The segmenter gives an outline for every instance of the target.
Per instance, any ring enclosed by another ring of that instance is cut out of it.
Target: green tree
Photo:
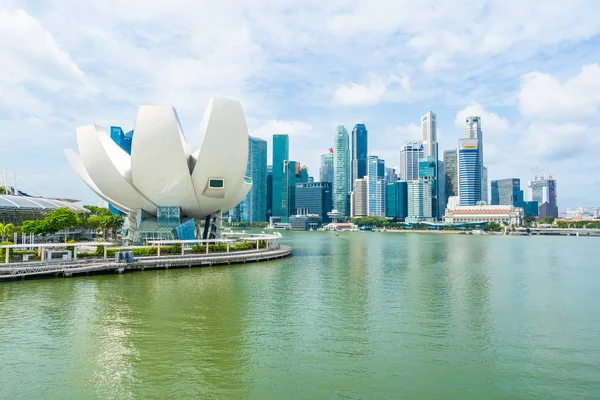
[[[524,224],[527,228],[527,226],[532,226],[536,219],[534,216],[531,216],[527,215],[525,216],[524,217]]]
[[[79,219],[76,213],[66,208],[58,208],[49,213],[44,219],[48,229],[51,233],[55,233],[73,227],[77,226],[79,223]],[[65,243],[67,240],[67,234],[65,231]]]
[[[16,231],[14,224],[10,223],[8,224],[6,224],[3,229],[3,236],[7,236],[5,237],[9,239],[13,238],[14,234]]]
[[[27,220],[23,222],[21,227],[21,231],[26,234],[40,235],[44,236],[51,232],[50,231],[45,220]]]
[[[543,218],[541,222],[544,224],[553,224],[553,223],[555,219],[553,216],[545,216],[547,217]]]
[[[111,211],[107,208],[90,205],[84,205],[84,209],[85,208],[90,211],[91,216],[92,215],[99,216],[110,216],[112,215]]]

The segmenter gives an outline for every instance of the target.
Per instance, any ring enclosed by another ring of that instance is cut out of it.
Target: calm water
[[[373,233],[342,233],[339,238],[330,233],[286,233],[286,241],[294,245],[294,257],[280,261],[237,266],[145,272],[116,275],[0,283],[0,399],[185,399],[189,398],[250,399],[595,399],[600,398],[600,240],[596,238],[517,237]]]

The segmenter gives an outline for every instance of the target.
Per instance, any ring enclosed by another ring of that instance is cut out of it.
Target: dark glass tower
[[[282,199],[282,185],[281,183],[284,161],[289,160],[289,138],[287,134],[277,134],[273,136],[272,172],[273,170],[272,187],[272,217],[281,217]]]
[[[364,124],[356,124],[352,132],[352,174],[351,181],[353,185],[354,179],[361,179],[368,174],[368,132]]]

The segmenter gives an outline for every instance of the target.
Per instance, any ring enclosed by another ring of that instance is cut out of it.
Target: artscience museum
[[[77,142],[79,153],[67,148],[65,153],[72,167],[87,186],[99,196],[126,216],[129,240],[138,243],[148,239],[176,239],[213,238],[218,236],[221,212],[231,209],[242,201],[252,186],[251,179],[245,176],[248,157],[248,134],[245,117],[240,102],[212,97],[205,112],[197,140],[189,141],[200,143],[198,148],[191,148],[185,137],[175,109],[171,106],[161,105],[144,105],[140,107],[133,129],[122,142],[98,125],[87,125],[77,129]],[[203,220],[204,228],[198,229]]]

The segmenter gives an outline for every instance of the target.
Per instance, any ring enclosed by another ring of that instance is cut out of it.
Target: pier
[[[107,256],[107,247],[103,245],[103,257],[86,259],[81,258],[50,260],[44,254],[48,248],[67,247],[74,248],[73,252],[77,255],[77,248],[85,246],[89,247],[91,243],[45,244],[34,245],[41,254],[41,261],[9,262],[0,265],[0,281],[40,277],[47,276],[68,277],[93,273],[121,273],[133,271],[142,271],[146,269],[161,269],[210,266],[258,262],[278,259],[290,256],[292,252],[291,246],[281,245],[276,241],[281,237],[277,235],[254,235],[243,239],[227,239],[172,241],[152,241],[150,246],[120,247],[119,252],[126,252],[132,249],[149,248],[157,248],[157,255],[151,256],[136,256],[131,261],[113,260]],[[256,246],[248,250],[232,251],[234,243],[256,241]],[[169,245],[181,245],[181,254],[161,254],[160,248],[164,249]],[[210,244],[223,244],[227,246],[227,251],[219,252],[210,252]],[[6,253],[6,260],[10,260],[8,253],[12,248],[22,248],[21,244],[0,246]],[[206,249],[201,253],[189,253],[194,245],[203,245]],[[261,248],[260,243],[265,244]]]

